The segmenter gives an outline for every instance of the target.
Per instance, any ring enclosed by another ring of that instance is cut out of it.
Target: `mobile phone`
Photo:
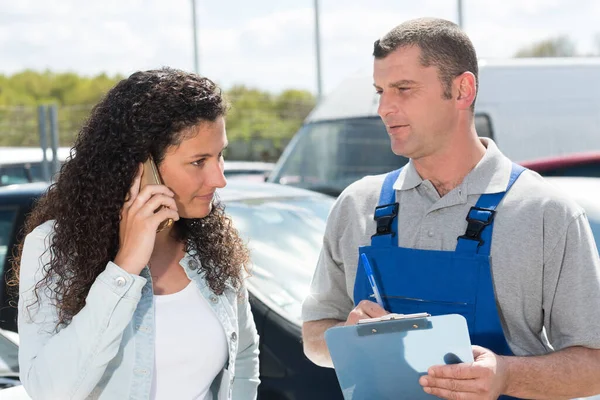
[[[159,173],[156,165],[151,156],[143,163],[143,169],[141,179],[141,185],[140,190],[144,187],[149,184],[158,184],[162,185],[163,183]],[[160,223],[156,231],[159,232],[172,225],[173,223],[173,219],[169,218]],[[165,206],[161,206],[154,212],[157,212]]]

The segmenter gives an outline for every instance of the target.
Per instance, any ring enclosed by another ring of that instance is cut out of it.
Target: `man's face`
[[[167,148],[165,157],[158,167],[164,184],[174,192],[179,215],[184,218],[203,218],[209,214],[212,208],[213,197],[216,189],[225,187],[226,183],[223,171],[224,167],[222,153],[227,144],[224,117],[218,117],[214,122],[204,121],[192,129],[190,133],[186,133],[185,139],[178,145]]]
[[[420,59],[421,50],[415,46],[399,48],[382,59],[374,59],[374,85],[380,96],[378,113],[385,124],[390,137],[392,150],[395,154],[417,159],[430,155],[440,149],[449,138],[448,132],[452,131],[457,119],[457,112],[452,99],[443,98],[444,89],[438,74],[438,68],[434,66],[426,67],[421,65]]]

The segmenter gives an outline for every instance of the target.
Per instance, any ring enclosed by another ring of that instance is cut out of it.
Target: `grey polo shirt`
[[[491,266],[499,314],[508,343],[515,355],[538,355],[576,345],[600,349],[600,260],[587,218],[582,208],[535,172],[525,170],[497,208],[491,247]],[[457,237],[464,234],[467,226],[466,216],[481,194],[503,191],[507,186],[512,164],[490,139],[481,139],[487,149],[483,158],[458,187],[441,198],[430,181],[421,179],[411,162],[404,168],[394,185],[399,206],[399,245],[408,248],[455,251]],[[311,286],[311,295],[304,301],[302,313],[304,321],[327,319],[345,320],[353,307],[353,294],[359,246],[370,245],[370,238],[376,227],[373,216],[385,175],[366,177],[352,184],[340,195],[329,216],[322,249]]]

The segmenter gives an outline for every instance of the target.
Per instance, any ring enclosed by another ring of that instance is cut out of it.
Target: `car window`
[[[381,174],[398,168],[406,164],[407,159],[396,155],[391,151],[390,140],[384,125],[379,117],[327,121],[307,124],[297,134],[297,138],[289,144],[290,150],[283,153],[281,166],[269,180],[277,183],[293,185],[323,192],[328,194],[337,195],[349,184],[367,175]]]
[[[19,164],[14,165],[0,167],[0,185],[4,186],[7,185],[30,182],[28,171],[25,165]]]
[[[490,117],[486,114],[477,113],[474,118],[476,130],[479,137],[485,137],[489,138],[494,139],[492,125]]]
[[[22,163],[20,164],[15,164],[0,166],[0,186],[32,182],[44,181],[41,163]]]
[[[8,255],[10,254],[9,249],[10,241],[13,233],[15,221],[16,214],[16,210],[12,209],[0,209],[0,276],[4,276],[4,270],[7,260]]]
[[[563,167],[559,167],[552,169],[538,172],[543,176],[564,176],[587,177],[600,177],[600,161],[596,161],[598,162]]]

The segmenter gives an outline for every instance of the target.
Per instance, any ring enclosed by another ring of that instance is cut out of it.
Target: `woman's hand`
[[[134,179],[127,198],[121,211],[121,217],[119,237],[120,243],[119,250],[114,261],[121,268],[132,274],[139,274],[149,261],[153,250],[158,226],[164,220],[170,218],[174,220],[179,220],[179,216],[174,198],[174,193],[164,185],[148,185],[140,190],[143,166],[141,163],[139,169]],[[158,212],[154,212],[163,206]]]

